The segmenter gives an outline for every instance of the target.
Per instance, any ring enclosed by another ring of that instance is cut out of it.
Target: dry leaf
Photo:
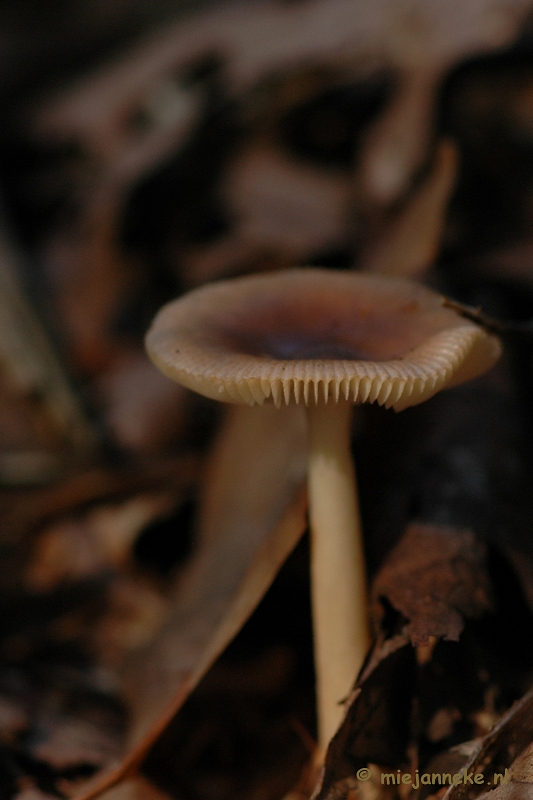
[[[0,389],[3,423],[0,429],[0,481],[10,484],[45,482],[61,473],[67,464],[88,456],[96,444],[96,440],[79,402],[38,318],[25,297],[17,273],[17,261],[14,250],[2,225],[0,231]]]
[[[133,352],[131,342],[116,333],[115,322],[133,296],[143,291],[140,265],[120,247],[120,225],[125,202],[132,185],[180,145],[187,135],[199,109],[199,98],[191,97],[192,92],[183,89],[185,112],[172,114],[171,94],[179,95],[179,91],[170,78],[166,77],[150,92],[147,88],[145,100],[150,107],[137,110],[152,113],[144,134],[135,129],[135,109],[131,110],[133,118],[130,126],[121,119],[118,143],[110,139],[98,142],[97,152],[86,151],[74,181],[77,185],[74,193],[79,207],[75,223],[60,226],[43,246],[41,257],[44,261],[54,300],[55,313],[59,318],[58,327],[65,333],[71,358],[83,375],[93,377],[103,371],[109,371],[111,364],[125,355],[140,356],[142,349],[140,342]],[[66,130],[60,127],[52,138],[63,140]],[[140,102],[136,95],[134,103]]]
[[[486,800],[500,800],[533,800],[533,786],[529,783],[513,782],[501,785],[480,796]]]
[[[360,165],[356,175],[356,183],[362,208],[370,202],[372,206],[388,207],[404,192],[414,174],[423,166],[430,134],[434,96],[441,72],[434,63],[426,64],[426,69],[403,67],[397,80],[399,85],[390,105],[382,116],[367,133],[360,157]]]
[[[166,518],[188,500],[197,478],[198,461],[194,457],[146,464],[145,469],[103,470],[81,474],[53,487],[25,492],[22,497],[10,498],[11,504],[2,517],[7,530],[14,538],[2,541],[2,589],[0,600],[10,611],[3,633],[6,651],[40,647],[46,640],[55,647],[78,648],[104,668],[116,670],[123,662],[126,653],[145,644],[159,627],[168,605],[163,585],[158,587],[153,575],[142,573],[134,557],[134,549],[141,531]],[[175,553],[180,546],[178,537]]]
[[[25,584],[30,591],[39,592],[50,591],[56,584],[88,577],[104,570],[124,566],[131,557],[131,547],[139,532],[152,521],[167,514],[176,505],[176,498],[171,493],[140,494],[121,503],[100,506],[76,517],[60,519],[40,532],[31,560],[26,571]]]
[[[119,575],[110,582],[105,592],[106,608],[97,625],[87,625],[85,644],[100,665],[116,672],[120,669],[131,652],[147,644],[159,628],[168,611],[170,604],[168,597],[148,582],[137,576]],[[79,624],[78,631],[82,633],[83,627]]]
[[[189,287],[240,272],[248,272],[282,267],[305,262],[316,253],[334,250],[347,242],[350,225],[351,180],[347,174],[296,161],[280,147],[269,142],[262,136],[240,150],[227,166],[219,190],[234,227],[230,235],[202,247],[190,247],[177,257],[184,280]]]
[[[390,553],[375,579],[372,592],[378,615],[380,599],[385,598],[408,620],[407,630],[413,645],[426,645],[432,636],[457,641],[464,625],[463,617],[477,617],[491,608],[488,580],[485,569],[485,548],[470,531],[436,526],[411,524],[404,536]]]
[[[217,52],[229,60],[225,77],[232,92],[252,85],[271,72],[288,70],[300,63],[333,61],[350,62],[356,52],[358,60],[382,58],[387,67],[402,66],[420,74],[450,65],[467,55],[503,46],[513,38],[530,5],[528,0],[476,0],[465,5],[460,0],[435,2],[429,5],[423,2],[408,3],[385,0],[371,4],[349,0],[313,0],[302,4],[284,6],[274,2],[266,2],[256,6],[236,3],[208,10],[179,21],[133,48],[128,56],[85,78],[47,103],[34,122],[40,136],[79,141],[84,151],[96,154],[117,153],[131,147],[123,122],[148,103],[168,80],[206,54]]]
[[[330,743],[325,761],[324,772],[313,793],[313,800],[335,800],[346,797],[356,785],[354,777],[358,769],[366,767],[368,763],[383,764],[396,768],[407,761],[407,749],[410,739],[410,719],[412,696],[415,684],[416,670],[415,654],[405,635],[398,635],[390,639],[379,641],[375,646],[348,702],[344,721]],[[399,694],[396,688],[400,684],[404,690]]]
[[[512,764],[509,773],[511,780],[518,782],[533,783],[533,741],[515,760]]]
[[[240,151],[231,165],[227,183],[222,189],[228,207],[237,224],[238,234],[257,248],[268,247],[288,253],[289,259],[304,262],[312,252],[326,251],[344,240],[349,225],[349,208],[351,189],[349,177],[341,173],[318,169],[314,166],[297,162],[286,155],[282,150],[259,141],[255,146]]]
[[[437,149],[434,162],[429,173],[399,212],[389,223],[378,239],[369,246],[367,253],[361,256],[360,269],[390,275],[413,278],[418,277],[434,262],[439,252],[448,203],[455,185],[458,157],[456,148],[453,143],[443,140]]]
[[[126,450],[148,453],[168,452],[183,433],[191,411],[191,396],[182,386],[167,379],[154,367],[144,352],[133,351],[113,362],[108,370],[98,378],[97,391],[106,419],[110,435],[119,446]]]
[[[46,794],[42,792],[37,788],[33,786],[28,786],[15,796],[13,800],[57,800],[57,794]]]
[[[119,757],[120,749],[117,745],[116,737],[105,732],[87,720],[53,716],[39,719],[39,736],[40,740],[32,750],[32,755],[59,771],[81,764],[89,764],[100,767]]]
[[[142,776],[137,776],[123,782],[118,786],[105,792],[101,797],[101,800],[171,800],[170,796],[163,792]]]
[[[482,741],[478,749],[465,765],[464,769],[472,774],[483,773],[485,783],[472,785],[465,783],[451,787],[446,794],[446,800],[472,800],[484,794],[484,787],[494,784],[496,773],[508,778],[508,770],[519,755],[530,745],[533,738],[533,691],[530,690],[523,698],[516,703],[493,729]],[[509,783],[498,787],[497,791],[502,792],[501,799],[515,794],[515,790],[510,788],[513,784]],[[529,792],[530,784],[516,784],[516,795],[521,794],[522,790]],[[490,790],[490,797],[494,796]]]
[[[133,715],[130,753],[114,773],[101,779],[83,797],[87,800],[123,778],[143,757],[214,661],[235,635],[255,608],[305,529],[306,498],[301,491],[295,496],[303,482],[307,461],[307,442],[304,409],[290,406],[281,410],[270,407],[239,407],[232,408],[217,443],[210,466],[200,515],[198,548],[177,588],[173,607],[163,626],[150,645],[139,652],[126,671],[126,685]]]
[[[197,484],[200,460],[195,453],[172,458],[157,458],[140,460],[128,467],[114,469],[98,467],[72,473],[49,487],[0,494],[0,512],[4,529],[3,544],[20,544],[28,534],[43,527],[49,522],[86,508],[90,505],[109,503],[115,500],[151,490],[163,491],[167,488],[175,492],[179,499]]]
[[[140,654],[137,663],[138,673],[132,671],[133,704],[135,720],[132,737],[135,742],[156,722],[186,675],[188,681],[196,682],[213,660],[213,650],[218,654],[230,640],[229,629],[236,632],[263,595],[284,559],[282,555],[290,552],[302,532],[300,514],[292,499],[304,480],[307,461],[307,443],[304,411],[300,408],[277,409],[267,407],[233,407],[218,440],[207,473],[198,526],[198,549],[178,587],[174,608],[160,635],[145,653]],[[287,522],[279,524],[290,503],[293,510]],[[236,628],[232,615],[240,618]],[[138,685],[144,688],[139,696]]]

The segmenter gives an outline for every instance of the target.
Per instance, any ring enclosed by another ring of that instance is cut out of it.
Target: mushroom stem
[[[348,696],[366,654],[370,640],[368,621],[365,567],[354,465],[350,452],[351,402],[333,402],[309,406],[310,455],[308,479],[311,540],[311,584],[313,616],[319,747],[324,753],[343,716],[342,700]]]

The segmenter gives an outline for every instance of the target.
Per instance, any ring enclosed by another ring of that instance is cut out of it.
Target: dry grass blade
[[[307,458],[304,414],[301,408],[282,409],[237,407],[233,409],[222,431],[210,465],[201,514],[198,549],[177,588],[173,610],[152,643],[136,655],[127,669],[125,681],[133,712],[130,753],[113,774],[105,776],[83,796],[83,800],[95,797],[133,772],[199,681],[256,607],[306,527],[306,498],[301,486],[304,478]]]

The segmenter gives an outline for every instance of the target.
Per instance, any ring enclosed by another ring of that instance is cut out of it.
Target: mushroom
[[[166,305],[157,315],[146,338],[149,355],[166,376],[208,397],[232,403],[287,405],[302,402],[308,407],[310,448],[308,482],[311,541],[311,576],[317,693],[319,744],[323,751],[340,723],[343,711],[341,701],[347,696],[367,652],[370,639],[367,612],[365,570],[354,469],[350,451],[351,405],[370,401],[399,410],[420,403],[442,389],[479,375],[494,364],[500,353],[500,340],[443,305],[443,297],[422,286],[397,279],[311,268],[302,268],[233,279],[203,286]]]

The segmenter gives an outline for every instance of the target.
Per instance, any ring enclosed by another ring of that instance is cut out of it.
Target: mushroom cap
[[[147,350],[155,365],[170,378],[207,397],[232,403],[260,404],[270,399],[278,406],[295,402],[314,403],[345,399],[354,403],[375,402],[398,410],[420,403],[446,386],[455,385],[483,373],[497,360],[502,349],[498,338],[444,306],[442,296],[416,283],[364,274],[312,268],[298,268],[285,271],[252,275],[205,285],[164,306],[157,315],[146,337]]]

